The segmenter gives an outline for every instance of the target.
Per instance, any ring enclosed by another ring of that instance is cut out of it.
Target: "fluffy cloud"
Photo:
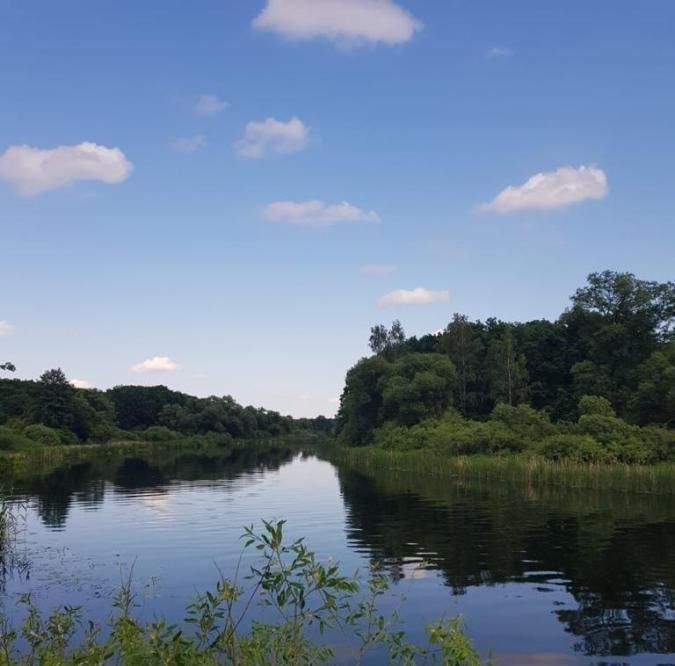
[[[393,291],[385,295],[380,299],[379,303],[384,306],[397,305],[434,304],[435,303],[446,302],[450,299],[448,290],[441,290],[435,291],[426,289],[422,287],[419,287],[411,290],[400,289]]]
[[[76,181],[87,180],[115,184],[121,183],[131,174],[133,167],[121,150],[86,142],[76,145],[59,147],[51,149],[41,149],[25,145],[10,146],[0,156],[0,179],[7,181],[20,195],[29,196],[65,186]]]
[[[164,356],[156,356],[132,366],[132,371],[137,373],[154,372],[166,372],[176,370],[178,365],[168,357]]]
[[[78,389],[93,389],[94,387],[90,382],[80,379],[74,378],[69,381],[71,385]]]
[[[197,135],[192,137],[180,138],[174,141],[171,145],[171,149],[176,152],[187,154],[196,152],[200,148],[206,146],[206,141],[204,135]]]
[[[296,116],[286,122],[277,120],[273,118],[268,118],[260,122],[250,121],[246,126],[243,138],[234,145],[239,155],[249,158],[262,158],[268,151],[278,153],[291,153],[301,151],[308,145],[309,128]]]
[[[493,47],[486,52],[486,57],[491,58],[509,57],[513,55],[513,53],[511,49],[503,47]]]
[[[527,210],[550,210],[591,199],[602,199],[608,195],[607,177],[602,170],[594,166],[581,166],[577,169],[567,165],[552,172],[539,173],[531,177],[523,185],[507,187],[490,202],[479,207],[482,212],[506,213]]]
[[[343,222],[366,222],[377,223],[381,221],[378,215],[373,211],[365,211],[352,205],[345,201],[330,205],[318,200],[312,200],[303,202],[283,201],[275,202],[267,205],[263,212],[264,217],[269,221],[278,222],[284,222],[295,225],[308,226],[325,226]]]
[[[253,22],[255,28],[274,32],[288,39],[295,40],[324,38],[345,47],[367,44],[383,43],[389,45],[399,44],[409,41],[417,31],[422,28],[422,23],[392,0],[267,0],[266,6]]]
[[[205,94],[200,96],[197,100],[194,107],[194,111],[196,115],[204,117],[212,117],[217,115],[223,111],[229,106],[228,102],[221,99],[214,95]]]
[[[0,336],[7,336],[12,335],[15,331],[15,326],[11,324],[5,320],[0,320]]]
[[[376,275],[383,275],[392,273],[396,271],[397,267],[391,264],[369,264],[361,267],[360,271],[365,274]]]

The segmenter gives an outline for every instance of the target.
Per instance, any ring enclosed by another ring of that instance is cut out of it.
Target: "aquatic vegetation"
[[[663,463],[651,465],[587,462],[569,458],[547,459],[537,454],[501,455],[461,455],[449,456],[424,450],[395,451],[372,447],[351,448],[335,446],[323,449],[321,455],[337,463],[343,463],[366,472],[381,470],[414,472],[420,475],[458,480],[488,480],[506,483],[536,484],[542,486],[550,485],[575,488],[602,489],[613,491],[675,495],[675,463]]]
[[[408,643],[398,616],[387,617],[380,612],[378,602],[388,589],[387,577],[374,569],[364,584],[357,576],[344,576],[336,563],[321,563],[301,538],[288,544],[284,538],[284,521],[264,522],[262,529],[246,528],[244,549],[256,550],[259,556],[244,580],[221,578],[214,591],[198,596],[187,608],[184,628],[159,619],[145,624],[135,617],[136,598],[129,581],[115,596],[107,637],[103,639],[103,628],[85,621],[79,608],[65,606],[44,617],[27,594],[21,599],[26,614],[22,626],[16,628],[6,617],[0,623],[0,666],[44,664],[55,665],[96,665],[111,662],[134,666],[158,664],[212,665],[219,664],[325,664],[335,659],[339,648],[341,662],[359,663],[371,656],[397,664],[445,664],[449,666],[479,666],[482,662],[465,634],[459,618],[439,621],[428,628],[426,645]],[[254,606],[262,607],[272,621],[252,620],[247,617]]]

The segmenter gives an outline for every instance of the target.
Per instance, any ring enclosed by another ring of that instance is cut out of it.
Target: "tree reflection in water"
[[[566,631],[577,638],[575,649],[587,655],[630,655],[640,653],[675,653],[675,499],[671,496],[634,495],[560,488],[457,482],[451,479],[421,478],[413,473],[384,471],[366,475],[352,469],[339,468],[339,482],[346,506],[350,541],[361,550],[370,551],[372,559],[386,563],[394,579],[404,577],[411,561],[439,570],[453,594],[463,594],[468,587],[511,582],[536,583],[542,592],[561,585],[579,605],[574,609],[552,607]]]

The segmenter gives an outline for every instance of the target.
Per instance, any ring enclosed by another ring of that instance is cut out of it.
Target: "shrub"
[[[11,429],[5,426],[0,426],[0,450],[15,450],[25,448],[29,448],[35,444],[22,434]]]
[[[587,415],[598,415],[608,417],[614,417],[616,416],[615,412],[610,403],[606,398],[594,395],[583,395],[578,402],[578,411],[580,416]]]
[[[652,454],[656,462],[661,461],[675,462],[675,430],[665,428],[656,426],[648,426],[640,429],[640,435],[644,448]]]
[[[174,440],[180,438],[180,434],[169,428],[164,426],[150,426],[142,434],[143,439],[152,442],[162,442]]]
[[[585,414],[580,417],[578,423],[578,429],[581,434],[589,435],[609,449],[615,448],[627,442],[632,436],[636,436],[639,432],[639,428],[630,425],[618,418],[613,416],[606,416],[598,414]]]
[[[566,459],[578,462],[609,462],[610,456],[596,440],[589,436],[581,435],[557,434],[548,437],[542,441],[538,448],[543,456],[548,459],[557,461]]]
[[[536,442],[547,436],[551,435],[556,431],[555,426],[551,423],[547,414],[536,410],[529,406],[524,404],[513,406],[501,403],[494,408],[490,417],[491,421],[495,421],[504,424],[522,439],[532,442]]]
[[[210,432],[202,436],[204,441],[209,446],[221,447],[222,448],[228,447],[234,444],[234,439],[230,433],[226,432],[220,433],[214,432]]]
[[[431,426],[427,421],[412,427],[407,427],[395,424],[391,422],[387,422],[375,431],[374,438],[374,444],[380,448],[389,450],[404,451],[426,448],[430,443]]]
[[[23,435],[29,439],[39,443],[45,446],[58,446],[61,442],[61,433],[57,430],[41,424],[33,424],[26,426],[23,430]]]
[[[56,431],[59,433],[60,441],[61,445],[70,445],[79,444],[80,440],[78,439],[77,435],[70,430],[66,428],[61,428]]]

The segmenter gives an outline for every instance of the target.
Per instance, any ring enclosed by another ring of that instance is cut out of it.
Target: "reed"
[[[501,482],[522,482],[546,484],[574,488],[602,489],[629,492],[675,495],[675,464],[665,463],[648,466],[644,465],[581,463],[564,460],[550,461],[536,455],[474,456],[461,456],[449,457],[422,450],[402,452],[388,451],[374,447],[348,448],[338,446],[323,450],[322,455],[334,462],[346,464],[365,471],[384,470],[414,472],[422,475],[461,480],[497,480]]]

